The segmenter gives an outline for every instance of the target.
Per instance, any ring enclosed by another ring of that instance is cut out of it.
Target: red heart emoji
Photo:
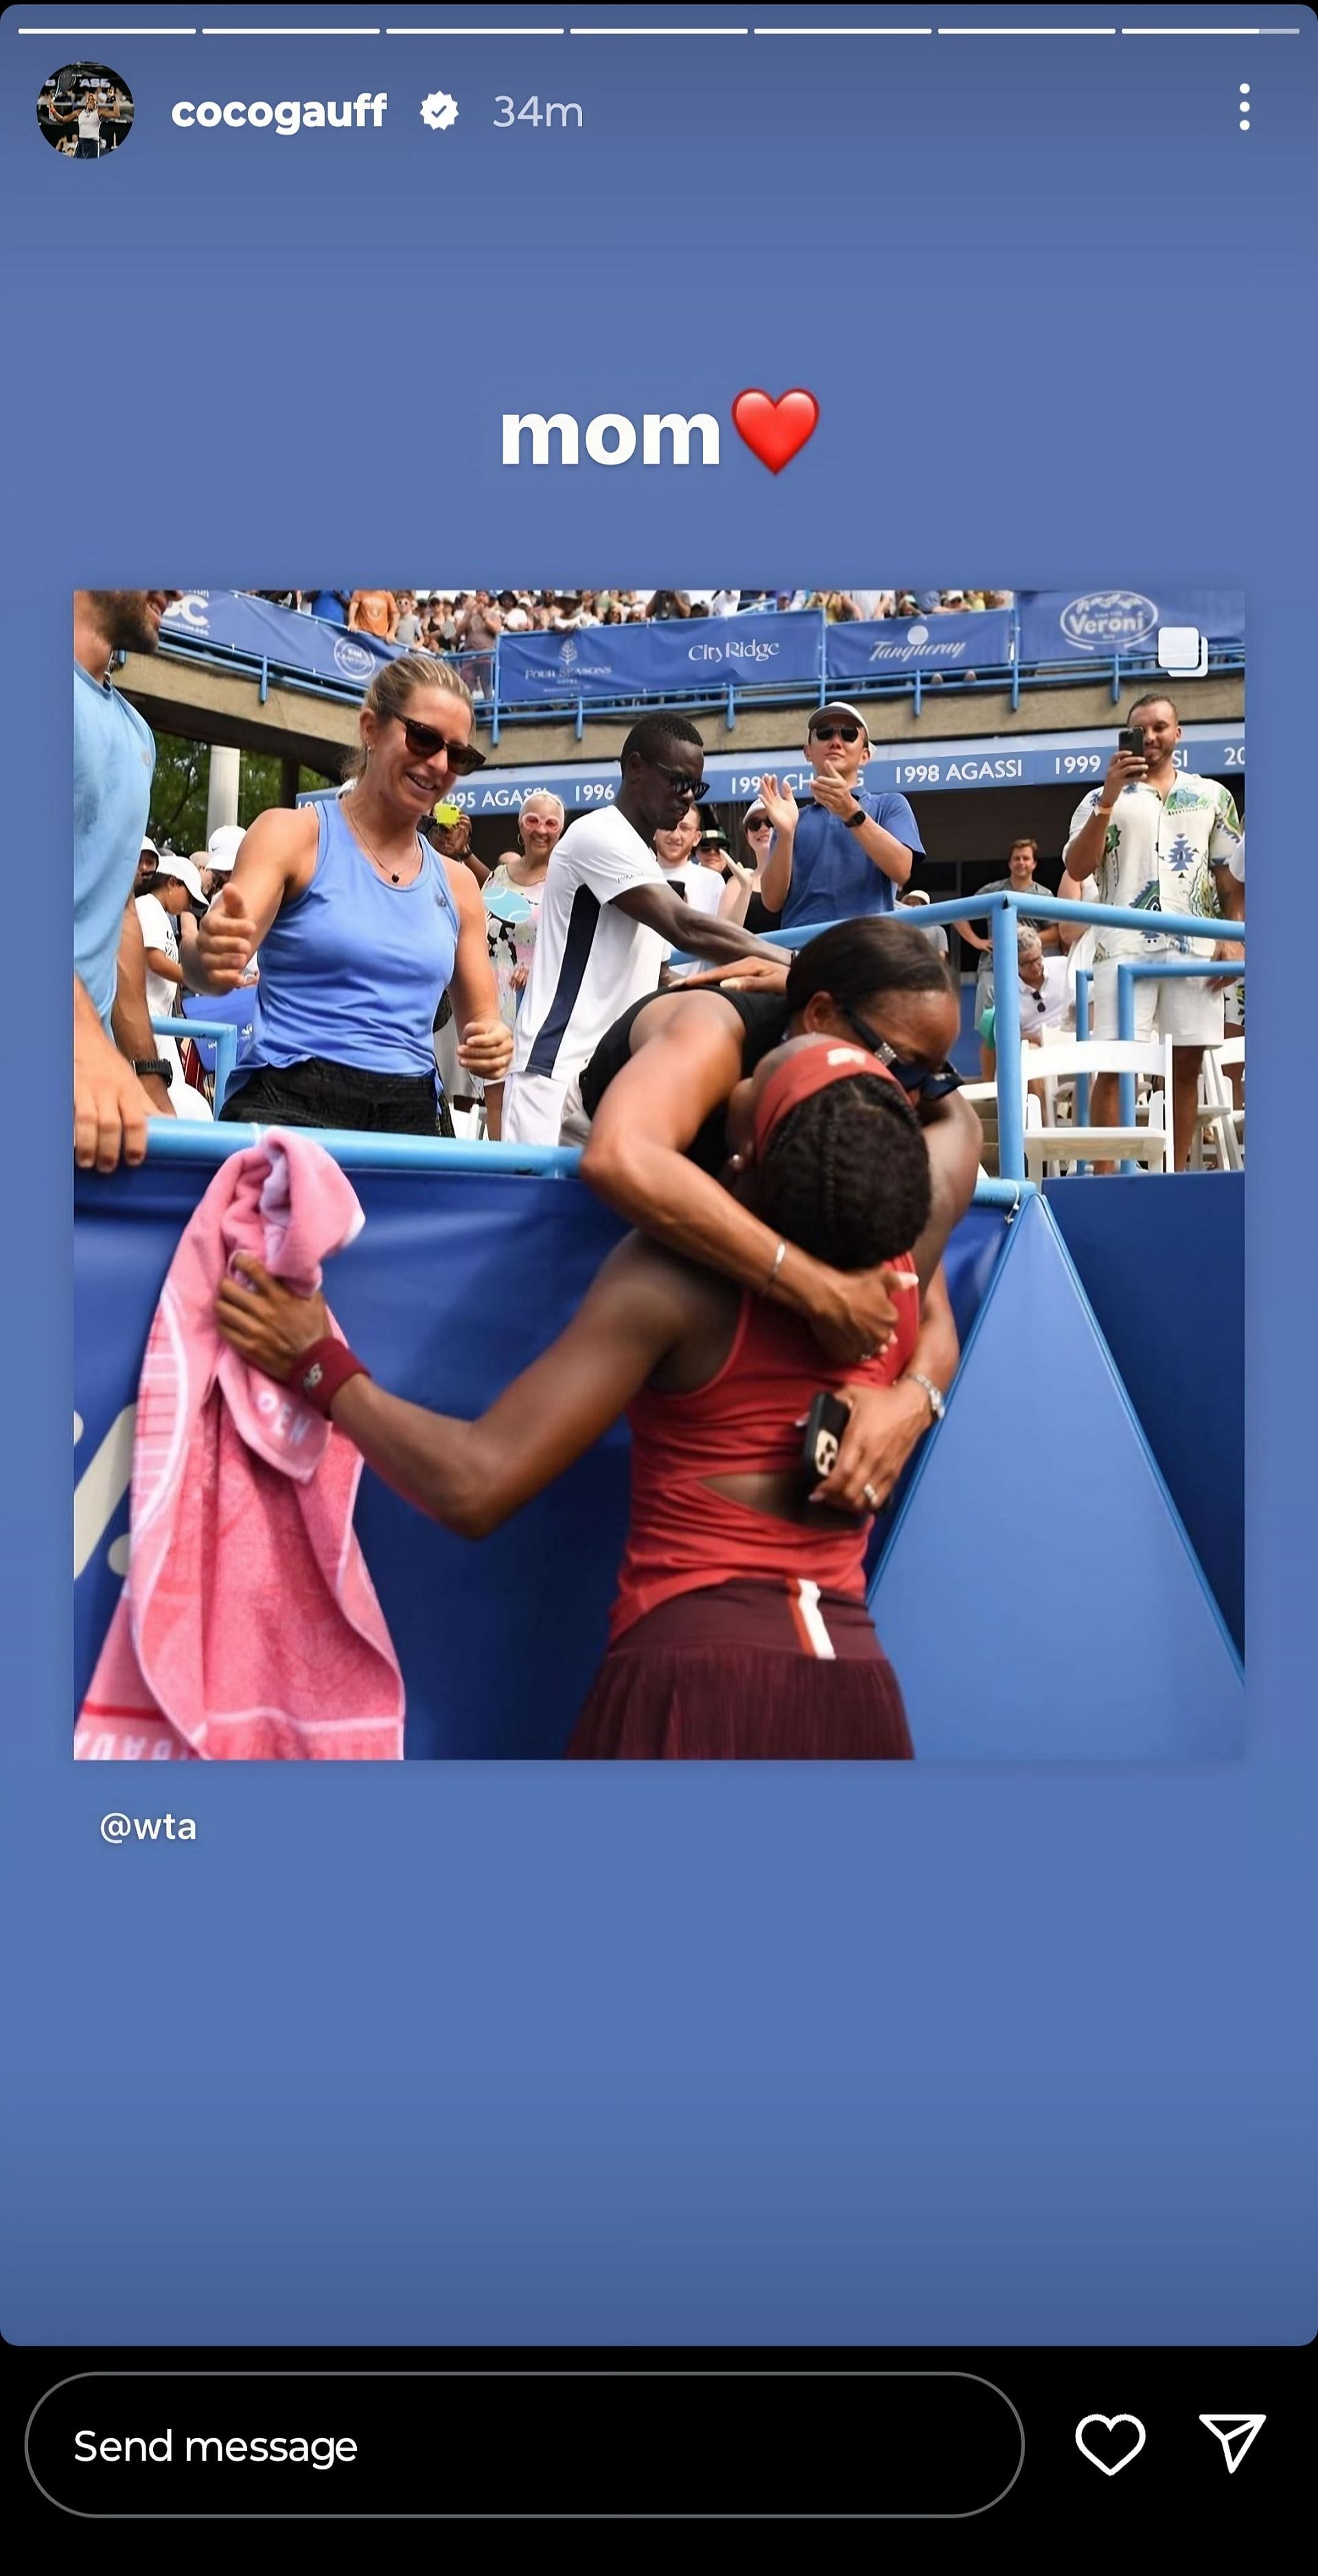
[[[798,387],[785,393],[775,402],[761,389],[744,390],[732,405],[732,418],[737,431],[756,457],[772,472],[777,475],[810,439],[819,420],[819,403],[811,393]]]

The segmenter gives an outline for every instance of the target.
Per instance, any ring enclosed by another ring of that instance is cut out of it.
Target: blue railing
[[[475,698],[478,721],[487,725],[496,745],[506,724],[543,724],[547,718],[571,719],[576,740],[582,739],[587,721],[640,714],[655,707],[719,708],[729,730],[735,728],[739,708],[816,705],[837,694],[853,700],[906,700],[918,719],[931,696],[938,705],[950,694],[1008,694],[1013,712],[1027,694],[1104,682],[1115,705],[1130,682],[1157,676],[1161,669],[1151,648],[1064,660],[978,662],[970,672],[930,661],[833,680],[827,672],[827,622],[820,613],[817,664],[811,676],[788,683],[769,679],[711,680],[686,688],[631,689],[612,696],[578,696],[569,686],[511,706],[500,695],[499,652],[455,651],[438,656],[465,679]],[[202,637],[161,632],[161,655],[205,664],[254,682],[262,706],[274,688],[354,707],[361,704],[361,682],[338,681],[267,654],[255,654]],[[1224,644],[1210,648],[1207,668],[1216,677],[1244,671],[1243,645]]]
[[[920,909],[919,927],[989,918],[992,935],[1000,1176],[1016,1184],[1025,1180],[1024,1107],[1026,1080],[1020,1043],[1018,955],[1015,916],[1023,911],[1032,921],[1054,921],[1137,930],[1146,937],[1246,940],[1244,921],[1157,913],[1089,901],[1065,902],[1032,888],[1028,893],[1007,892],[952,899]],[[1243,972],[1243,965],[1226,966],[1220,961],[1183,961],[1173,959],[1134,969],[1158,975],[1189,971],[1208,972],[1234,982]],[[801,932],[778,930],[762,934],[769,943],[795,947],[801,944]],[[838,924],[811,925],[811,937]]]
[[[1015,914],[1024,911],[1034,921],[1060,920],[1140,931],[1145,937],[1246,940],[1245,923],[1160,913],[1151,932],[1149,912],[1085,901],[1068,903],[1031,891],[1027,896],[1009,892],[979,899],[978,916],[992,915],[1000,1172],[1011,1177],[1024,1176],[1024,1104],[1026,1077],[1019,1040],[1019,986]],[[1224,973],[1223,962],[1167,959],[1132,968],[1158,975],[1190,971]],[[976,916],[974,902],[930,907],[922,911],[921,922]],[[999,1016],[1002,996],[1008,997],[1008,1021]]]
[[[218,1116],[236,1067],[238,1028],[229,1021],[189,1016],[176,1018],[152,1017],[150,1025],[154,1035],[175,1040],[199,1038],[215,1046],[215,1087],[214,1108]]]
[[[1015,1192],[1025,1183],[1024,1128],[1025,1072],[1020,1044],[1016,916],[1140,931],[1145,937],[1246,940],[1245,923],[1167,914],[1084,901],[1066,902],[1033,889],[956,898],[921,909],[921,928],[989,917],[992,935],[1000,1179]],[[573,1173],[581,1161],[578,1149],[325,1130],[316,1136],[345,1168],[488,1170],[510,1177],[525,1173]],[[165,1121],[151,1123],[149,1149],[177,1159],[218,1161],[237,1147],[258,1142],[264,1128],[235,1122],[220,1129],[190,1124],[173,1131]],[[1140,975],[1213,975],[1232,982],[1244,976],[1244,964],[1176,958],[1126,964],[1117,973],[1120,1034],[1133,1034],[1133,978]],[[189,1020],[151,1023],[157,1034],[196,1033],[217,1044],[217,1109],[232,1072],[232,1054],[219,1054],[221,1048],[236,1050],[236,1030],[228,1023]],[[803,944],[799,929],[765,932],[767,942],[794,949]],[[811,938],[840,924],[811,925]]]
[[[520,1146],[497,1142],[317,1129],[314,1139],[344,1169],[430,1172],[434,1173],[475,1172],[505,1180],[533,1177],[571,1178],[580,1171],[581,1148]],[[234,1122],[221,1125],[154,1119],[148,1123],[148,1161],[217,1165],[234,1153],[260,1143],[269,1130],[262,1125]],[[1030,1181],[983,1176],[976,1187],[975,1204],[1015,1209],[1036,1187]]]
[[[1174,958],[1154,961],[1122,961],[1116,970],[1118,1039],[1132,1041],[1135,1037],[1135,981],[1140,980],[1175,978],[1209,978],[1228,985],[1245,980],[1245,960],[1225,963],[1216,959]],[[1134,1073],[1123,1072],[1118,1077],[1119,1123],[1126,1128],[1133,1127],[1136,1113],[1136,1089]],[[1136,1171],[1135,1163],[1122,1161],[1122,1173]],[[1237,925],[1224,925],[1229,936],[1234,936]]]

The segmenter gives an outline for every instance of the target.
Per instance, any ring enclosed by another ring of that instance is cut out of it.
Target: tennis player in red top
[[[864,1557],[877,1495],[834,1470],[818,1480],[803,1473],[803,1427],[820,1392],[848,1402],[847,1384],[891,1384],[918,1357],[940,1389],[956,1367],[957,1336],[941,1278],[921,1280],[907,1252],[928,1221],[930,1182],[923,1136],[903,1092],[874,1057],[857,1045],[809,1035],[776,1048],[734,1092],[727,1117],[735,1151],[727,1182],[775,1232],[843,1271],[887,1264],[899,1326],[885,1351],[857,1367],[829,1361],[798,1315],[632,1235],[609,1257],[565,1333],[472,1424],[387,1395],[329,1329],[322,1299],[293,1297],[251,1260],[219,1292],[219,1328],[239,1352],[321,1408],[388,1482],[429,1515],[471,1538],[486,1535],[580,1456],[625,1409],[632,1429],[631,1511],[608,1648],[567,1749],[582,1758],[909,1758],[912,1748],[899,1686],[865,1609]]]

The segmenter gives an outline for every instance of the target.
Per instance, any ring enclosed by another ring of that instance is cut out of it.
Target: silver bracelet
[[[761,1293],[766,1295],[773,1286],[788,1252],[788,1246],[785,1240],[780,1239],[768,1277]]]
[[[943,1420],[946,1408],[944,1392],[926,1375],[916,1370],[907,1369],[899,1382],[916,1384],[923,1390],[933,1422],[939,1424]]]

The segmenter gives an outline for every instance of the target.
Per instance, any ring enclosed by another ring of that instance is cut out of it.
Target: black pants
[[[384,1133],[452,1136],[454,1131],[449,1107],[433,1076],[373,1072],[314,1057],[286,1068],[262,1067],[243,1078],[228,1092],[220,1116],[222,1121]]]

